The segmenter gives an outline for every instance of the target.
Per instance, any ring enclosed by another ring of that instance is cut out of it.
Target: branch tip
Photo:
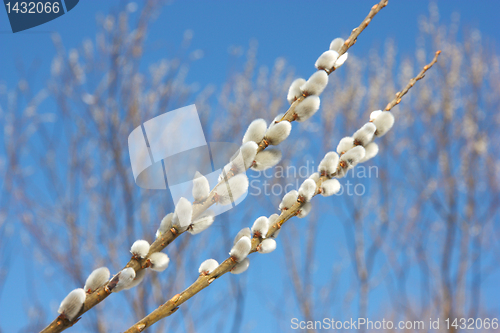
[[[395,97],[392,101],[388,103],[385,109],[385,111],[389,111],[396,105],[400,103],[403,96],[413,87],[416,82],[424,78],[425,76],[426,71],[428,71],[437,61],[437,59],[441,52],[439,49],[435,54],[435,55],[433,59],[429,64],[425,65],[418,75],[410,80],[406,87],[401,91],[397,93]]]

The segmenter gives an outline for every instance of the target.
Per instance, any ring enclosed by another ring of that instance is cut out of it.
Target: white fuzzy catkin
[[[324,157],[324,159],[327,159],[332,160],[338,162],[339,157],[337,153],[333,151],[329,151],[331,152],[326,153]]]
[[[291,84],[287,95],[287,99],[290,105],[291,104],[295,101],[295,100],[301,96],[302,96],[302,90],[299,88],[306,83],[306,80],[302,78],[299,78],[294,80]]]
[[[307,216],[310,213],[312,206],[310,202],[307,202],[301,206],[298,212],[297,217],[299,218],[303,218]]]
[[[180,227],[186,227],[190,225],[191,224],[192,214],[192,205],[190,201],[183,197],[181,197],[177,203],[175,210],[174,221],[178,223]]]
[[[145,258],[148,253],[150,248],[150,243],[145,240],[138,240],[133,243],[133,244],[130,251],[134,256],[135,257],[141,258]]]
[[[337,147],[337,152],[338,154],[342,154],[354,147],[354,139],[351,137],[345,137],[341,139]]]
[[[126,287],[123,289],[130,289],[140,284],[143,280],[145,276],[147,271],[146,269],[143,269],[138,272],[136,272],[136,276],[135,277],[130,284]]]
[[[240,274],[244,272],[248,269],[250,263],[248,258],[245,258],[245,259],[234,266],[230,271],[233,274]]]
[[[240,174],[230,178],[229,180],[220,184],[216,187],[215,192],[218,196],[218,200],[217,202],[221,205],[227,205],[235,201],[240,197],[247,191],[249,182],[246,174]]]
[[[325,197],[327,197],[337,193],[340,189],[340,184],[338,180],[336,179],[328,179],[321,184],[322,192],[321,194]]]
[[[353,134],[353,138],[357,144],[364,146],[371,142],[373,139],[374,134],[376,130],[377,129],[373,123],[369,122],[365,124],[358,130]]]
[[[92,271],[92,272],[88,277],[85,284],[84,289],[89,294],[93,292],[97,289],[102,286],[109,280],[110,276],[110,272],[108,268],[106,267],[101,267]]]
[[[313,180],[309,179],[306,179],[302,184],[299,189],[298,194],[299,194],[299,198],[301,198],[306,202],[307,202],[311,199],[314,194],[316,190],[316,184]]]
[[[329,70],[333,68],[336,61],[339,56],[338,52],[334,50],[328,50],[319,56],[315,63],[315,67],[319,70]]]
[[[317,96],[312,96],[312,95],[307,97],[303,100],[296,106],[294,111],[295,113],[296,119],[298,122],[302,122],[307,120],[308,119],[316,113],[320,106],[320,98]]]
[[[251,230],[253,235],[253,237],[259,237],[266,238],[269,227],[269,222],[267,217],[263,216],[257,218],[252,226]]]
[[[199,274],[207,275],[213,272],[219,265],[217,261],[213,259],[207,259],[201,264],[198,271],[199,271]]]
[[[269,239],[265,239],[259,244],[258,248],[258,252],[264,254],[273,252],[276,248],[277,245],[275,240],[271,238],[267,238]]]
[[[372,121],[376,128],[375,136],[380,137],[386,134],[392,127],[394,123],[394,118],[393,114],[389,111],[383,111],[377,116]]]
[[[275,214],[277,213],[270,215],[268,219],[269,223],[269,226],[273,226],[275,222],[277,222],[279,218],[279,214]]]
[[[306,95],[312,95],[319,96],[323,91],[326,87],[328,83],[328,75],[324,70],[319,70],[312,74],[311,76],[301,87],[302,92]]]
[[[246,237],[242,237],[232,248],[229,254],[232,257],[238,262],[240,262],[246,258],[251,248],[251,242],[250,238]]]
[[[226,164],[218,177],[218,181],[220,182],[224,180],[225,179],[230,176],[230,173],[233,166],[233,162],[229,162],[231,163]],[[239,149],[237,153],[238,154],[239,154]],[[234,158],[235,159],[237,157],[234,157]]]
[[[208,211],[200,217],[194,221],[193,222],[189,227],[187,231],[191,234],[194,235],[200,233],[210,227],[214,221],[214,213],[210,211]]]
[[[335,50],[333,51],[339,52],[341,48],[345,42],[343,38],[335,38],[331,43],[329,48],[331,49],[329,50]]]
[[[308,177],[308,179],[312,179],[315,183],[316,182],[320,179],[320,174],[317,172],[316,172],[312,174]]]
[[[348,57],[348,52],[346,52],[340,56],[335,62],[333,66],[336,69],[340,67],[344,64]]]
[[[370,121],[372,121],[379,115],[384,111],[381,110],[376,110],[372,112],[371,111],[370,117]]]
[[[250,229],[251,228],[245,227],[247,228],[244,228],[239,231],[234,239],[233,244],[234,246],[242,237],[246,237],[251,238],[252,233]]]
[[[172,221],[174,213],[169,213],[163,218],[158,229],[156,233],[156,238],[159,238],[169,230],[172,228]]]
[[[338,164],[339,158],[338,154],[334,152],[328,152],[325,156],[320,163],[318,167],[318,170],[320,174],[324,173],[326,175],[332,174],[336,169]]]
[[[377,144],[378,143],[372,142],[365,146],[365,157],[359,162],[364,162],[374,157],[378,154],[379,148]]]
[[[74,319],[82,307],[86,297],[86,294],[83,288],[79,288],[71,291],[63,300],[60,304],[58,311],[58,313],[62,315],[71,321]]]
[[[365,156],[365,148],[361,146],[356,146],[348,151],[343,155],[339,159],[347,164],[347,169],[350,169],[360,162]]]
[[[261,171],[265,170],[278,164],[282,157],[282,153],[279,149],[271,148],[272,149],[267,149],[258,153],[255,157],[255,161],[252,167],[252,169],[256,170]]]
[[[232,162],[236,168],[238,173],[243,172],[249,168],[252,164],[256,156],[258,147],[257,143],[251,141],[242,145],[232,160]],[[228,171],[226,169],[226,174]]]
[[[258,147],[257,143],[250,141],[243,144],[235,153],[231,158],[231,163],[226,164],[218,178],[219,182],[233,175],[241,173],[247,170],[252,164],[256,155]]]
[[[279,215],[277,214],[273,214],[268,218],[269,222],[269,225],[270,227],[274,225],[279,219]],[[271,236],[271,238],[276,238],[279,234],[281,230],[281,228],[278,228]]]
[[[286,210],[290,208],[297,200],[298,196],[298,192],[295,190],[291,190],[283,196],[283,198],[279,206],[279,209],[282,210]]]
[[[111,282],[113,282],[117,281],[115,286],[113,287],[111,291],[114,292],[118,292],[128,288],[133,282],[136,276],[136,273],[134,269],[130,267],[128,267],[119,272],[119,273],[112,278]]]
[[[247,129],[247,130],[244,135],[242,142],[243,144],[252,141],[257,143],[261,141],[263,138],[267,128],[267,124],[265,120],[263,119],[257,119],[251,122]]]
[[[165,270],[168,266],[170,261],[168,255],[162,252],[155,252],[150,255],[148,259],[149,260],[151,264],[150,268],[156,271],[161,272]]]
[[[210,187],[208,179],[201,174],[200,172],[196,171],[193,181],[193,185],[192,192],[193,198],[197,201],[201,201],[208,197],[210,191]]]
[[[270,126],[265,135],[265,137],[271,146],[272,145],[277,145],[284,141],[289,135],[291,131],[291,123],[285,120],[278,123],[275,123]]]

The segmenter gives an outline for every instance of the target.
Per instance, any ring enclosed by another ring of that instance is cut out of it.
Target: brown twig
[[[426,71],[432,67],[437,61],[439,55],[440,55],[441,51],[439,49],[435,54],[435,55],[432,61],[424,67],[421,71],[415,78],[411,79],[405,88],[401,91],[396,93],[395,97],[392,101],[388,103],[385,109],[387,111],[391,110],[393,107],[400,103],[403,96],[413,87],[416,82],[424,78],[425,76]]]
[[[173,314],[178,308],[182,304],[191,298],[196,294],[210,285],[216,279],[229,272],[237,263],[230,256],[216,268],[211,274],[205,275],[201,274],[194,283],[182,292],[176,295],[144,318],[129,328],[125,333],[132,333],[141,332],[160,320]],[[270,237],[290,219],[297,215],[303,204],[298,201],[288,209],[282,211],[277,222],[270,226],[266,237]],[[424,67],[424,68],[416,77],[411,79],[409,83],[405,88],[401,97],[413,86],[415,82],[423,78],[425,72],[437,61],[440,51],[437,51],[432,62]],[[333,177],[330,175],[325,175],[320,177],[316,184],[316,191],[313,197],[321,193],[320,191],[322,183],[327,180]],[[259,245],[263,239],[255,237],[251,239],[252,246],[249,254],[256,252]]]
[[[356,43],[357,38],[360,34],[369,24],[375,15],[383,8],[388,5],[388,0],[381,0],[378,4],[374,5],[367,16],[359,26],[358,28],[353,29],[349,37],[339,51],[339,56],[344,54],[348,49]]]

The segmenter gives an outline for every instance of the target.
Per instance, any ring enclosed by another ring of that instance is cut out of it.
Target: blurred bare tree
[[[354,173],[346,179],[363,187],[363,195],[344,195],[321,199],[307,220],[308,227],[293,222],[279,236],[286,256],[276,257],[282,273],[271,278],[283,284],[281,289],[266,288],[276,298],[288,301],[278,305],[263,303],[276,318],[275,326],[283,331],[289,329],[290,319],[300,313],[305,321],[321,318],[379,317],[394,320],[427,320],[431,318],[493,318],[499,314],[485,301],[483,285],[498,266],[499,134],[500,58],[476,29],[459,34],[458,19],[449,26],[440,26],[436,7],[431,7],[431,16],[423,18],[415,56],[397,57],[396,44],[388,39],[382,53],[375,50],[368,56],[352,56],[327,89],[320,115],[299,128],[283,146],[284,158],[280,167],[306,165],[308,160],[316,160],[364,123],[371,111],[384,107],[398,89],[422,67],[436,48],[444,50],[438,69],[418,84],[395,111],[396,129],[383,138],[379,155],[364,169],[371,177]],[[43,90],[33,91],[28,78],[21,78],[17,87],[0,89],[0,116],[4,126],[4,147],[0,166],[5,176],[0,201],[0,292],[13,254],[9,252],[12,233],[18,234],[25,247],[24,260],[35,260],[27,276],[30,285],[48,289],[44,294],[31,289],[25,332],[38,331],[54,317],[56,304],[47,305],[46,296],[63,295],[76,285],[82,286],[92,269],[104,265],[117,272],[129,258],[129,247],[137,238],[152,240],[161,217],[173,210],[169,193],[143,190],[135,185],[130,166],[126,138],[135,127],[159,114],[195,102],[207,136],[213,141],[238,141],[250,121],[260,116],[269,120],[286,109],[286,92],[294,74],[283,59],[277,59],[273,68],[259,67],[256,60],[257,42],[251,42],[243,64],[232,67],[226,83],[217,89],[213,86],[199,87],[184,80],[191,64],[201,55],[190,47],[191,32],[186,32],[182,44],[171,56],[150,65],[148,75],[140,70],[148,26],[162,4],[148,1],[136,22],[130,22],[126,10],[98,18],[99,32],[76,49],[66,50],[56,34],[53,39],[58,53],[52,61],[52,77]],[[207,232],[191,237],[182,237],[168,248],[172,266],[162,274],[151,274],[134,290],[116,295],[86,314],[73,331],[98,332],[119,331],[141,318],[196,279],[198,264],[209,257],[224,257],[234,234],[256,217],[253,206],[260,205],[263,214],[272,213],[282,197],[248,196],[249,204],[238,206],[239,219],[223,214]],[[228,278],[213,291],[207,290],[188,303],[176,320],[163,320],[152,330],[197,332],[213,326],[214,330],[248,331],[255,327],[241,322],[243,299],[262,282]],[[320,233],[332,233],[331,244],[318,242]],[[292,178],[274,177],[270,184],[286,185]],[[8,220],[20,221],[22,226],[14,227]]]

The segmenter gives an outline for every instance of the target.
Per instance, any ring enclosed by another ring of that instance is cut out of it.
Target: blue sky
[[[202,49],[206,56],[194,65],[187,79],[192,82],[209,83],[221,83],[224,79],[229,46],[247,47],[250,40],[255,39],[259,44],[258,60],[261,65],[272,65],[276,57],[284,56],[299,74],[307,73],[319,50],[329,43],[333,36],[347,36],[366,14],[373,1],[196,1],[189,0],[174,2],[163,9],[149,31],[147,52],[143,63],[153,62],[166,53],[171,52],[179,45],[185,31],[189,29],[194,31],[193,49]],[[0,41],[2,48],[0,55],[1,80],[8,83],[16,82],[19,72],[26,74],[33,70],[33,66],[38,66],[37,79],[41,83],[47,78],[50,62],[55,52],[50,37],[50,32],[58,32],[67,49],[79,46],[84,38],[92,38],[95,32],[95,15],[99,12],[105,13],[116,10],[120,3],[116,1],[82,0],[75,9],[53,21],[23,32],[12,35],[5,10],[0,11]],[[392,0],[380,16],[376,17],[352,51],[362,53],[374,45],[381,45],[388,36],[396,41],[401,54],[411,54],[414,48],[419,16],[428,14],[428,1]],[[437,1],[442,22],[449,22],[453,11],[460,14],[462,25],[477,28],[492,39],[497,37],[497,14],[500,4],[494,1],[448,1]]]
[[[272,66],[277,57],[285,57],[289,65],[295,68],[297,75],[307,77],[318,54],[323,51],[335,36],[346,37],[352,28],[358,25],[375,1],[189,1],[181,0],[164,7],[150,28],[142,64],[146,71],[147,66],[174,51],[180,43],[186,30],[191,29],[194,34],[191,50],[202,49],[205,56],[193,64],[187,78],[187,82],[199,82],[201,86],[209,83],[220,84],[225,81],[228,68],[229,48],[242,46],[245,50],[251,40],[258,40],[258,65]],[[124,2],[112,1],[82,0],[72,11],[55,20],[24,32],[12,34],[5,11],[0,8],[0,84],[12,88],[20,77],[29,77],[32,84],[39,88],[44,86],[50,74],[50,64],[55,51],[51,38],[51,32],[59,32],[66,49],[78,47],[84,38],[93,38],[96,32],[95,17],[98,12],[107,13],[114,10]],[[393,38],[397,45],[399,56],[414,54],[419,16],[428,15],[428,1],[390,0],[389,6],[378,15],[364,32],[350,52],[354,54],[364,54],[373,46],[382,47],[386,38]],[[453,1],[437,1],[442,22],[449,22],[453,12],[459,13],[462,26],[477,28],[488,38],[498,45],[498,13],[500,9],[500,1]],[[25,281],[11,274],[6,287],[0,298],[0,326],[9,332],[18,330],[19,326],[15,321],[5,324],[6,316],[24,317],[24,306],[21,301],[12,305],[10,300],[15,294],[14,290],[24,286]],[[267,261],[253,266],[255,275],[261,275]],[[12,272],[25,269],[20,262],[15,262]],[[282,255],[281,250],[274,255]]]

